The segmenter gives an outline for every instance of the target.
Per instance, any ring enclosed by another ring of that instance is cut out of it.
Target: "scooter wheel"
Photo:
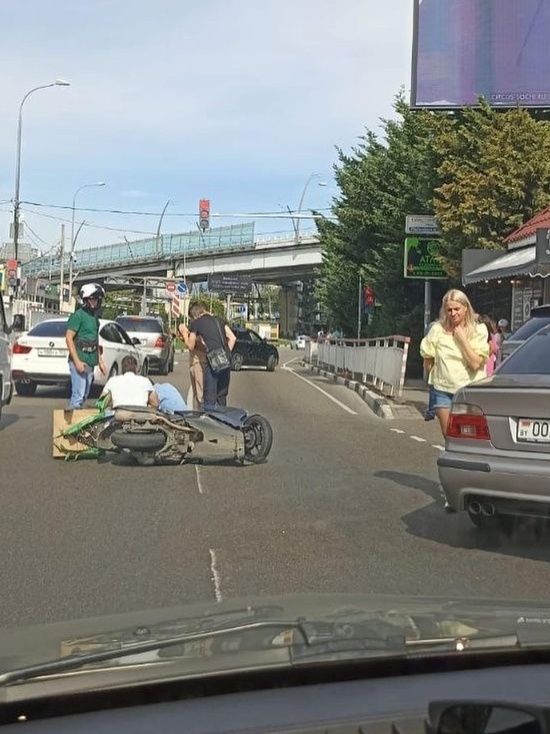
[[[270,423],[261,415],[255,414],[248,417],[245,421],[242,428],[245,441],[245,459],[252,463],[260,463],[264,461],[268,455],[271,449],[273,440],[273,433]]]

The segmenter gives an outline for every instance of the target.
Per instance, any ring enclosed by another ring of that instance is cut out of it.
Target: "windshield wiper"
[[[310,649],[312,657],[324,655],[327,645],[348,653],[354,650],[358,655],[363,652],[386,651],[394,654],[406,651],[406,636],[393,626],[388,632],[387,626],[381,628],[372,619],[370,624],[349,625],[322,621],[316,622],[301,618],[289,621],[283,619],[263,620],[209,626],[195,632],[187,632],[161,638],[155,637],[135,642],[125,643],[121,647],[105,649],[97,652],[71,654],[65,657],[16,669],[0,674],[0,686],[5,686],[43,676],[67,672],[84,666],[103,663],[142,653],[157,651],[186,644],[265,629],[273,629],[280,633],[292,630],[298,634],[299,641],[294,638],[289,642],[273,643],[271,647],[259,649],[285,649],[292,651],[289,663],[294,662],[292,653],[296,651],[296,662],[306,659],[302,652]]]

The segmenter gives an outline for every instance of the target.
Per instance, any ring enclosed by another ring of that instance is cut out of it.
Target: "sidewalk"
[[[425,381],[421,379],[406,379],[402,397],[399,401],[388,399],[391,404],[394,417],[415,417],[419,415],[424,416],[428,403],[428,387]]]

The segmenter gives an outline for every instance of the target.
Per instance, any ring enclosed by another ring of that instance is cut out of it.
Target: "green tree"
[[[434,192],[433,207],[443,233],[443,252],[442,263],[449,274],[456,277],[460,275],[462,249],[467,248],[502,249],[505,237],[547,205],[550,200],[550,122],[537,119],[526,110],[519,108],[506,111],[495,110],[481,99],[479,109],[467,108],[456,115],[434,114],[430,117],[433,133],[430,137],[433,142],[438,163],[436,173],[439,180]]]
[[[355,334],[357,329],[357,304],[359,277],[374,290],[377,300],[381,304],[364,333],[394,333],[402,320],[407,319],[422,300],[422,282],[407,281],[403,275],[403,247],[406,214],[433,213],[431,201],[436,181],[435,172],[437,157],[432,139],[434,128],[430,120],[430,112],[412,112],[400,94],[395,101],[395,109],[399,116],[398,120],[382,120],[383,140],[368,130],[349,156],[338,150],[338,162],[334,168],[341,195],[334,201],[333,211],[339,220],[335,223],[321,220],[318,224],[324,251],[323,264],[317,294],[325,310],[341,322],[347,333]]]

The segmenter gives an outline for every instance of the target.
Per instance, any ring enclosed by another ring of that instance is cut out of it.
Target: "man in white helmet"
[[[66,341],[69,352],[69,364],[71,379],[71,393],[69,409],[80,409],[84,407],[89,395],[93,381],[94,368],[98,365],[102,374],[106,374],[106,369],[99,348],[99,319],[98,315],[105,293],[103,287],[95,283],[82,285],[79,294],[83,305],[68,318],[66,333]]]

